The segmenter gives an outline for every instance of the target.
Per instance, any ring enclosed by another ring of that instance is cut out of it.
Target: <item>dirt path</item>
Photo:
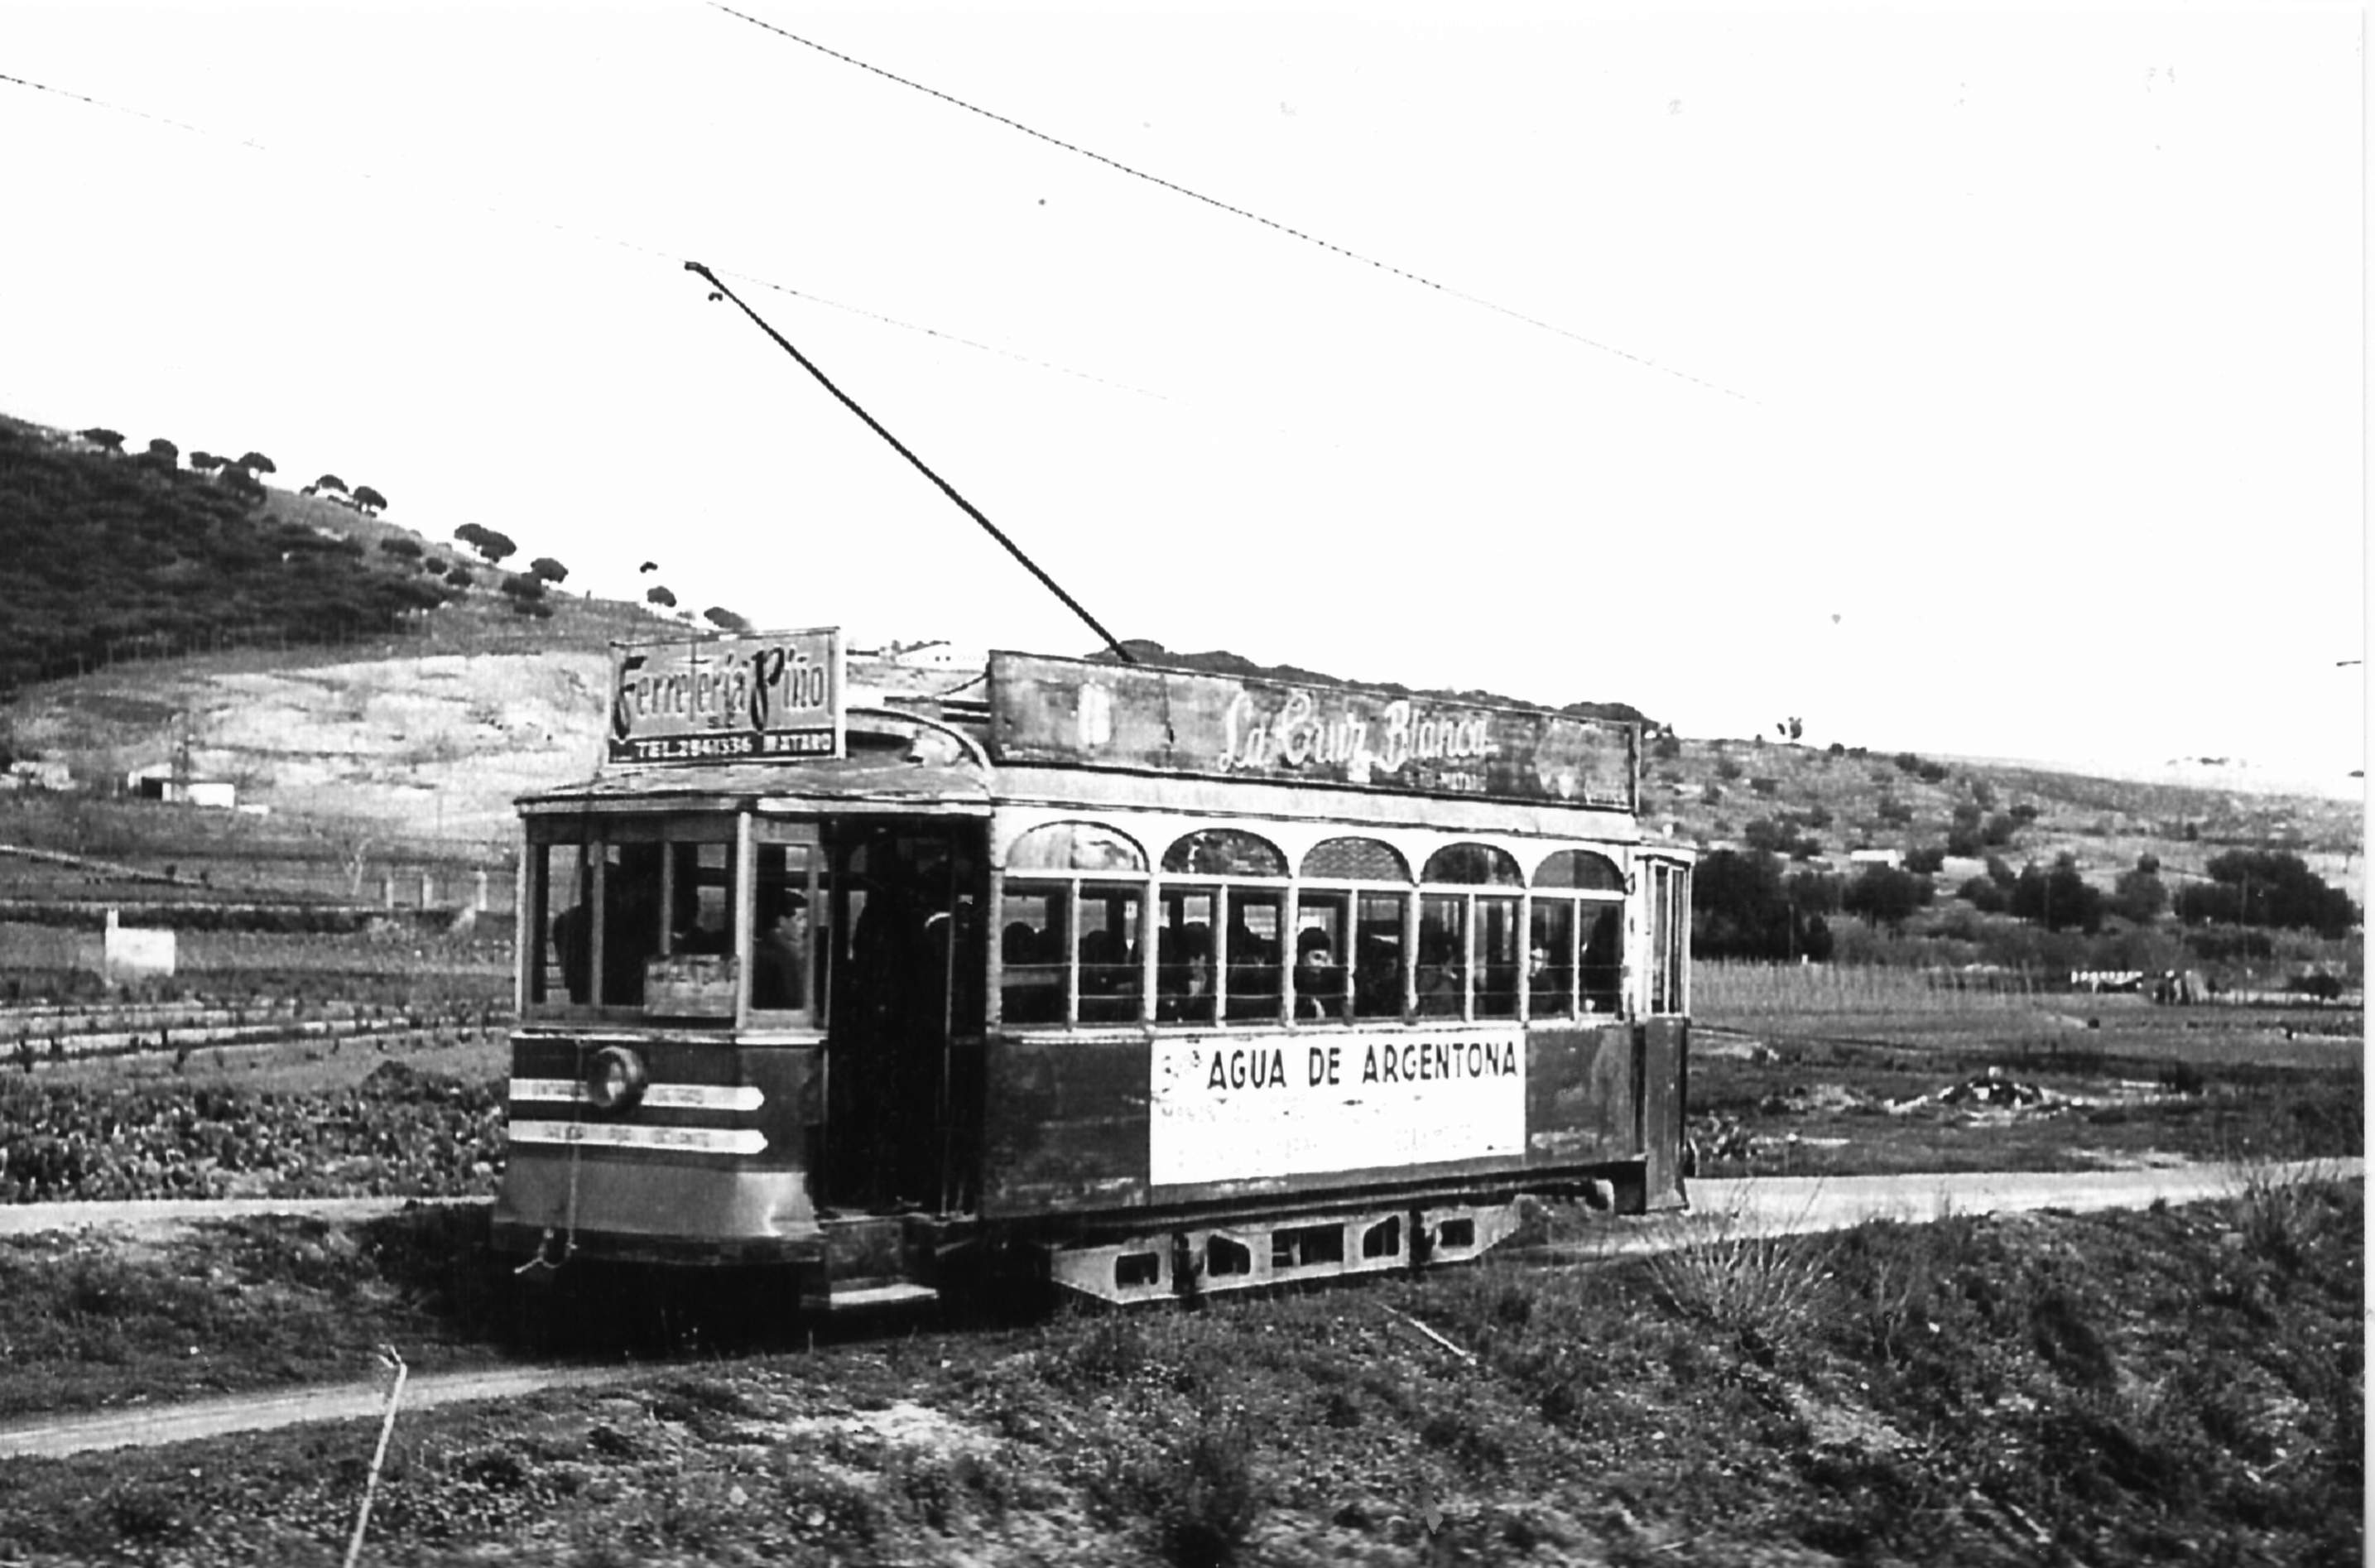
[[[87,1451],[156,1445],[317,1421],[378,1420],[384,1412],[389,1386],[384,1383],[308,1387],[268,1394],[236,1396],[151,1409],[79,1414],[0,1431],[0,1457],[60,1457]],[[594,1387],[620,1383],[649,1370],[639,1365],[598,1368],[534,1368],[408,1376],[398,1415],[457,1402],[514,1397],[556,1388]]]
[[[409,1205],[489,1204],[486,1197],[438,1198],[340,1197],[333,1198],[269,1198],[128,1200],[0,1205],[0,1237],[101,1228],[124,1231],[148,1240],[197,1222],[270,1215],[305,1216],[345,1223],[400,1212]]]
[[[1806,1232],[1846,1228],[1873,1219],[1922,1222],[1957,1215],[2005,1214],[2053,1208],[2077,1212],[2148,1207],[2157,1201],[2179,1204],[2237,1195],[2246,1183],[2244,1168],[2223,1163],[2078,1173],[1974,1173],[1920,1175],[1693,1179],[1688,1185],[1691,1212],[1637,1224],[1613,1241],[1592,1240],[1558,1250],[1577,1257],[1624,1256],[1650,1251],[1709,1231],[1765,1234]],[[2273,1181],[2315,1177],[2364,1180],[2364,1161],[2353,1158],[2271,1163],[2249,1168],[2258,1179]]]
[[[2059,1208],[2083,1211],[2193,1201],[2236,1194],[2244,1179],[2234,1166],[2187,1167],[2071,1173],[1984,1173],[1891,1177],[1775,1178],[1692,1182],[1692,1214],[1619,1222],[1605,1236],[1544,1253],[1579,1259],[1606,1258],[1655,1250],[1712,1228],[1762,1234],[1843,1228],[1874,1218],[1922,1222],[1953,1214],[2008,1213]],[[58,1457],[86,1451],[160,1444],[307,1422],[377,1419],[384,1409],[384,1385],[363,1384],[226,1397],[158,1409],[77,1415],[0,1430],[0,1457]],[[350,1199],[65,1204],[0,1208],[0,1235],[103,1226],[153,1234],[174,1226],[236,1213],[300,1213],[350,1220],[396,1211],[412,1199]],[[647,1366],[520,1369],[423,1375],[407,1383],[406,1410],[562,1388],[609,1385],[646,1373]],[[2263,1180],[2312,1175],[2364,1180],[2364,1161],[2351,1158],[2252,1168]]]

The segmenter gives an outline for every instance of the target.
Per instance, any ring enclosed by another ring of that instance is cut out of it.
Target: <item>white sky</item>
[[[2364,539],[2366,71],[2357,6],[1301,6],[735,3],[740,11],[1089,150],[1503,308],[1474,304],[1162,189],[691,0],[255,5],[12,0],[0,14],[0,413],[274,460],[289,486],[328,470],[390,497],[387,517],[439,540],[477,521],[571,567],[570,585],[635,597],[653,581],[762,622],[1063,653],[1094,637],[681,262],[703,260],[1120,634],[1412,684],[1482,685],[1530,700],[1625,699],[1691,735],[1745,735],[1802,714],[1810,741],[2135,766],[2205,754],[2344,788],[2364,746]]]

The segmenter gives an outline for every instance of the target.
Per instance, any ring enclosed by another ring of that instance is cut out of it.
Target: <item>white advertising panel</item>
[[[837,628],[616,643],[613,647],[612,691],[607,756],[610,763],[667,764],[797,760],[844,755],[845,654]]]
[[[1525,1144],[1524,1038],[1515,1026],[1376,1034],[1297,1032],[1290,1038],[1164,1037],[1153,1043],[1151,1093],[1150,1178],[1155,1186],[1280,1177],[1523,1154]]]

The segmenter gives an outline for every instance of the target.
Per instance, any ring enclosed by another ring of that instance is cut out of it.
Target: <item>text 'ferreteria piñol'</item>
[[[701,640],[615,644],[608,756],[612,762],[634,763],[769,760],[838,755],[842,749],[843,654],[838,631],[821,630]]]

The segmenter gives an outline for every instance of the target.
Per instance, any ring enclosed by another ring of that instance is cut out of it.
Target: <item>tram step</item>
[[[858,1279],[834,1281],[823,1304],[831,1312],[921,1305],[938,1301],[939,1293],[935,1288],[903,1279]]]

